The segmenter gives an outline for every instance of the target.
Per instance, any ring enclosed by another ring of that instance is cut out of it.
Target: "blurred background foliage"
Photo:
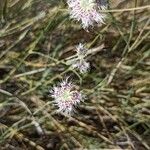
[[[149,0],[109,0],[109,8],[114,12],[107,12],[107,18],[104,25],[93,27],[87,32],[82,29],[80,23],[70,19],[65,0],[0,0],[0,149],[11,150],[15,149],[19,150],[30,149],[44,150],[45,149],[73,149],[77,148],[82,149],[130,149],[141,150],[150,149],[150,94],[150,25],[150,4]],[[83,91],[87,96],[87,100],[79,106],[76,113],[70,118],[55,113],[56,107],[52,105],[52,100],[49,94],[49,91],[53,85],[68,75],[69,75],[78,86],[77,88]],[[66,59],[74,54],[74,47],[81,42],[86,43],[90,49],[96,48],[99,50],[87,57],[91,65],[91,69],[87,74],[83,75],[79,74],[76,70],[72,70],[66,63]],[[137,10],[133,8],[140,8]]]

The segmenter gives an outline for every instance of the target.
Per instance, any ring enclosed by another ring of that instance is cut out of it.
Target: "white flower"
[[[84,60],[79,60],[75,62],[72,66],[74,68],[78,68],[82,74],[87,72],[90,66],[90,64],[83,59]]]
[[[68,0],[67,2],[70,9],[70,13],[71,17],[72,18],[78,21],[81,21],[83,28],[86,29],[90,26],[94,26],[92,25],[96,22],[97,23],[104,23],[104,21],[105,15],[97,11],[100,9],[105,9],[105,7],[103,5],[97,4],[96,0]]]
[[[88,49],[86,48],[85,47],[82,43],[80,43],[76,46],[76,50],[78,57],[85,57],[87,53]]]
[[[80,43],[77,47],[76,45],[77,58],[72,62],[72,67],[75,68],[80,69],[78,70],[82,73],[86,73],[90,67],[90,63],[88,62],[86,62],[85,58],[87,55],[87,51],[89,50],[85,48],[83,44]]]
[[[75,85],[74,85],[70,82],[68,82],[68,77],[67,79],[61,82],[58,86],[52,88],[54,89],[50,91],[52,99],[53,98],[54,98],[54,102],[58,107],[58,112],[59,112],[65,115],[70,115],[73,110],[74,112],[74,107],[78,105],[83,99],[83,97],[81,93],[75,89]]]

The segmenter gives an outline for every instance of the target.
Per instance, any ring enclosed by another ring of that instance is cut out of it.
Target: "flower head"
[[[77,47],[76,45],[77,58],[72,62],[72,67],[75,68],[79,69],[81,73],[86,73],[90,67],[90,66],[89,62],[86,62],[85,58],[87,55],[87,51],[89,50],[85,48],[83,44],[80,43]]]
[[[88,49],[86,48],[85,47],[82,43],[80,43],[76,46],[76,50],[78,57],[85,57],[87,54]]]
[[[72,65],[73,68],[78,68],[82,74],[87,72],[90,66],[90,64],[83,59],[82,60],[78,60],[73,64]]]
[[[97,0],[68,0],[67,2],[70,9],[70,13],[71,17],[72,18],[78,21],[81,21],[82,23],[83,28],[86,29],[90,26],[94,26],[92,25],[96,22],[97,23],[104,23],[104,21],[105,15],[97,11],[100,9],[104,9],[105,7],[99,3],[99,6],[96,1]]]
[[[83,97],[81,93],[75,89],[75,85],[74,85],[70,82],[68,81],[68,77],[67,79],[63,81],[57,86],[53,88],[54,89],[50,91],[52,99],[53,98],[54,98],[54,102],[58,107],[58,112],[60,112],[66,115],[70,115],[71,113],[74,109],[74,107],[78,105],[83,99]]]

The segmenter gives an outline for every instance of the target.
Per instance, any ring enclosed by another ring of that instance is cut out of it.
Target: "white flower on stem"
[[[77,47],[76,45],[77,58],[72,62],[72,67],[75,68],[80,69],[78,70],[82,73],[86,73],[89,69],[90,67],[90,63],[88,62],[86,62],[85,56],[86,58],[88,49],[85,48],[83,44],[80,43]]]
[[[68,81],[68,77],[67,79],[63,81],[57,86],[53,87],[53,89],[49,92],[51,93],[51,97],[54,98],[54,103],[58,106],[58,110],[57,111],[65,115],[70,115],[74,110],[75,106],[76,106],[84,99],[82,95],[79,91],[75,89],[75,85],[74,85],[70,82]]]
[[[83,59],[84,60],[79,60],[75,62],[76,63],[71,66],[74,68],[78,68],[82,74],[87,72],[89,70],[90,64]]]
[[[104,14],[99,12],[99,9],[103,9],[104,11],[105,7],[104,6],[99,3],[99,4],[95,1],[97,0],[68,0],[67,2],[70,9],[70,14],[71,18],[72,18],[78,21],[81,21],[82,25],[83,28],[86,29],[90,26],[94,26],[93,25],[95,22],[99,24],[105,23],[104,22],[105,15]]]

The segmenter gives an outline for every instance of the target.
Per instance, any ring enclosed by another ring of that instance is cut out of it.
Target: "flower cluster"
[[[68,81],[68,77],[67,79],[61,82],[58,86],[52,88],[54,89],[50,91],[52,99],[53,98],[54,98],[54,102],[58,107],[58,112],[59,112],[65,115],[70,115],[73,110],[74,112],[74,107],[78,105],[83,99],[83,97],[81,93],[75,89],[75,85],[74,85],[70,82]]]
[[[107,6],[106,0],[67,0],[67,3],[69,7],[70,11],[70,17],[82,23],[82,27],[86,30],[88,30],[88,27],[92,26],[96,23],[100,24],[105,22],[104,21],[105,15],[99,12],[101,11],[98,10],[105,10]],[[57,111],[65,115],[69,115],[73,112],[75,107],[78,106],[79,103],[84,100],[84,98],[82,94],[77,89],[76,91],[75,85],[68,81],[68,77],[67,79],[63,81],[57,86],[53,87],[54,88],[50,91],[51,95],[51,96],[54,100],[55,105],[59,106]],[[68,60],[67,63],[72,66],[73,69],[80,69],[78,70],[82,73],[86,73],[90,67],[89,61],[88,63],[86,60],[86,58],[88,54],[88,50],[84,45],[80,43],[77,47],[76,45],[76,53],[75,57],[72,58],[74,59],[66,59]]]
[[[80,43],[78,46],[76,46],[77,57],[76,60],[72,63],[72,67],[75,68],[79,69],[81,73],[86,73],[88,70],[90,66],[89,62],[86,62],[85,58],[87,55],[87,51],[89,50],[85,48],[83,44]]]
[[[105,5],[104,7],[103,3],[99,3],[99,4],[95,1],[97,0],[68,0],[67,2],[70,9],[70,17],[78,21],[81,21],[82,25],[83,28],[86,29],[90,26],[94,26],[92,25],[96,22],[97,23],[104,23],[104,21],[105,15],[99,12],[99,9],[105,9]]]

